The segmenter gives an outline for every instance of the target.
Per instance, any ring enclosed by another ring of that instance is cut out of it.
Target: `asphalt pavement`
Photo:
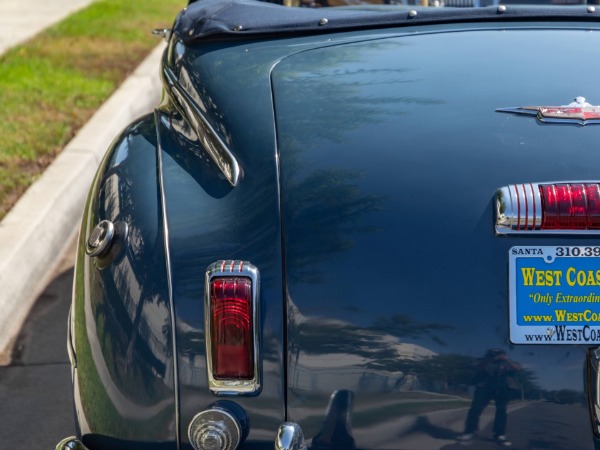
[[[158,68],[164,45],[157,40],[158,46],[109,99],[102,106],[85,126],[77,134],[35,184],[31,186],[19,201],[0,223],[0,365],[9,364],[15,340],[36,299],[52,279],[64,251],[77,233],[86,196],[95,171],[109,145],[118,132],[134,119],[150,111],[159,103],[161,87]],[[56,21],[89,4],[93,0],[28,0],[22,3],[11,0],[0,0],[0,53],[38,33]]]
[[[67,318],[73,279],[73,264],[74,242],[57,269],[51,276],[51,281],[43,292],[37,299],[26,320],[16,340],[10,365],[0,368],[0,397],[2,401],[0,409],[0,449],[54,449],[57,443],[62,439],[76,434],[71,381],[71,367],[66,350],[67,328]]]

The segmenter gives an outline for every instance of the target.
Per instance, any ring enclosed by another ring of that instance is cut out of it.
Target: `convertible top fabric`
[[[388,27],[418,24],[456,22],[503,20],[596,20],[600,19],[600,10],[590,12],[585,6],[548,8],[507,6],[505,11],[499,11],[498,7],[474,8],[419,8],[416,15],[410,14],[408,7],[386,8],[381,11],[339,8],[293,8],[252,0],[200,0],[189,5],[178,17],[173,30],[184,42],[188,43],[197,39],[213,37],[239,37],[269,34],[310,33],[322,33],[332,31]]]

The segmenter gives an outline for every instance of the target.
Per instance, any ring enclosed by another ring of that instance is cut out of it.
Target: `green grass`
[[[154,28],[169,28],[178,11],[186,5],[186,0],[99,0],[73,15],[24,44],[10,50],[0,57],[0,151],[0,219],[4,217],[25,190],[42,172],[101,104],[160,41],[149,32]]]

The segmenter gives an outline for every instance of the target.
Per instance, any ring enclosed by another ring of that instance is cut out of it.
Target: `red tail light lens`
[[[247,380],[254,378],[254,354],[252,292],[252,280],[244,277],[220,277],[210,280],[210,310],[212,350],[212,371],[215,379],[226,379]]]
[[[542,217],[541,230],[559,230],[563,229],[570,230],[600,229],[600,184],[545,184],[539,186],[542,203]]]

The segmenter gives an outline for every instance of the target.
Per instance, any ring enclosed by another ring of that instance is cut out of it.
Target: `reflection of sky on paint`
[[[353,242],[352,250],[340,253],[324,264],[314,263],[325,274],[326,282],[313,285],[291,287],[294,298],[303,298],[302,308],[305,314],[323,317],[336,317],[361,326],[370,326],[377,320],[399,312],[418,322],[452,325],[454,330],[435,332],[446,343],[444,347],[425,337],[412,342],[437,353],[458,353],[481,358],[487,349],[497,347],[508,348],[508,303],[507,274],[509,241],[494,238],[492,228],[492,212],[488,205],[495,186],[501,185],[493,182],[478,195],[455,200],[470,203],[471,209],[463,204],[461,218],[446,216],[435,221],[435,181],[433,176],[417,189],[430,197],[430,201],[420,204],[418,198],[397,191],[397,179],[394,175],[394,158],[388,155],[389,164],[384,165],[372,159],[358,161],[352,166],[353,155],[349,153],[342,164],[363,173],[360,184],[366,194],[384,196],[383,210],[372,213],[361,222],[361,226],[373,226],[377,231],[349,236]],[[511,346],[509,357],[536,372],[541,386],[546,389],[583,389],[580,379],[585,354],[556,346],[551,348]],[[360,134],[354,133],[352,139],[358,146],[361,142]],[[477,246],[472,247],[467,243],[476,235]],[[459,221],[468,228],[458,234]],[[432,217],[432,222],[422,223],[422,217]],[[458,175],[452,182],[458,186],[461,181]],[[357,269],[356,257],[362,262]],[[409,173],[402,172],[404,178],[410,177]],[[440,235],[440,229],[449,231]]]
[[[338,65],[351,74],[346,78],[340,77],[330,98],[318,92],[301,100],[302,112],[317,121],[324,120],[336,131],[331,140],[311,141],[310,136],[299,138],[304,166],[293,174],[300,178],[317,166],[358,174],[361,193],[383,198],[383,208],[360,219],[360,226],[373,227],[377,231],[349,233],[347,238],[353,241],[352,251],[341,251],[330,259],[315,256],[315,266],[327,279],[321,283],[291,286],[290,292],[306,316],[334,317],[363,326],[370,326],[377,320],[400,312],[421,323],[436,323],[455,326],[454,330],[437,332],[445,347],[423,337],[417,343],[437,353],[460,353],[478,357],[493,347],[509,348],[510,357],[535,371],[544,389],[579,388],[585,352],[561,346],[510,346],[508,339],[508,250],[514,241],[494,237],[491,200],[496,189],[516,180],[539,180],[584,177],[591,169],[574,157],[570,167],[539,165],[539,151],[572,147],[571,140],[590,138],[575,127],[545,128],[543,140],[528,137],[539,126],[526,120],[511,121],[511,128],[499,129],[506,119],[495,112],[495,108],[517,101],[521,103],[548,101],[548,92],[558,93],[557,103],[565,101],[579,88],[554,70],[557,60],[547,56],[550,48],[568,52],[588,38],[581,32],[566,31],[564,37],[579,43],[531,38],[527,30],[511,33],[486,32],[485,44],[471,33],[449,34],[442,43],[435,35],[404,39],[397,58],[389,58],[389,46],[357,46],[350,63]],[[312,77],[338,75],[339,68],[325,66],[329,50],[310,52],[291,59]],[[324,118],[318,106],[338,100],[335,93],[347,87],[357,97],[349,104],[342,102]],[[285,123],[285,116],[278,124],[283,134],[295,132],[293,123]],[[481,95],[477,98],[465,98],[464,86],[475,88]],[[485,56],[497,48],[504,57],[491,60]],[[540,92],[539,79],[531,73],[544,73],[544,93]],[[557,245],[557,238],[548,238],[543,245]],[[370,114],[357,124],[355,119],[365,112]],[[286,155],[282,148],[282,162],[285,173]],[[370,105],[370,109],[352,108],[362,104]],[[296,72],[298,84],[306,80]],[[277,72],[274,77],[277,103]],[[429,133],[435,123],[435,138]],[[448,64],[459,58],[462,64]],[[557,146],[547,150],[549,141]]]

